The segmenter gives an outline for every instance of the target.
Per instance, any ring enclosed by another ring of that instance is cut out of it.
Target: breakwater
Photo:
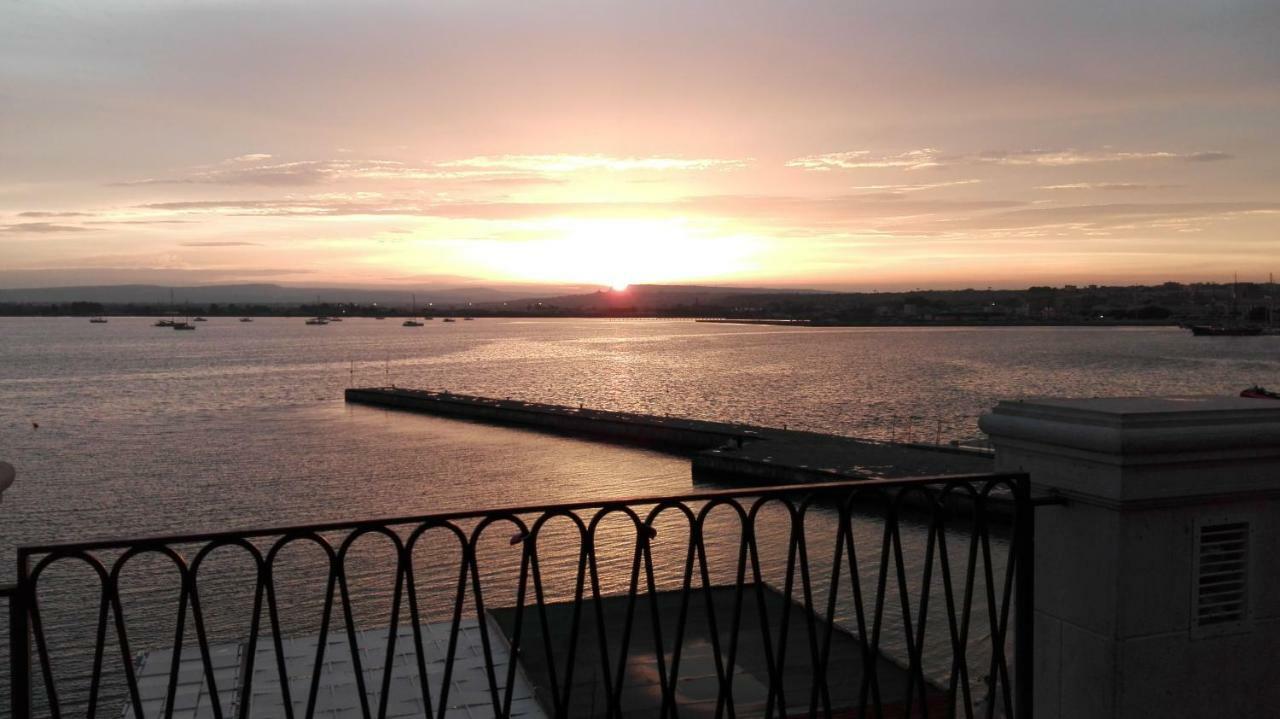
[[[693,479],[764,485],[807,482],[955,474],[978,474],[992,471],[991,456],[980,453],[948,448],[875,441],[817,433],[731,423],[613,411],[393,387],[351,388],[344,393],[348,402],[537,430],[578,437],[637,444],[690,456]]]
[[[345,397],[348,402],[381,406],[513,426],[517,426],[578,436],[648,445],[663,450],[694,451],[713,448],[732,443],[745,443],[759,438],[758,430],[749,426],[622,412],[490,398],[444,392],[395,388],[346,389]]]

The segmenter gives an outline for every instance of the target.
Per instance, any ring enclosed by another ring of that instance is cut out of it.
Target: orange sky
[[[240,0],[51,2],[0,8],[0,287],[137,282],[168,284],[262,281],[312,285],[702,282],[857,289],[1189,280],[1258,279],[1280,268],[1280,15],[1271,3],[1170,0],[1111,3],[898,1],[718,4],[677,2],[249,2]]]

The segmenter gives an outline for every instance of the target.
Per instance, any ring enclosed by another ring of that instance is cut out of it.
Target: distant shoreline
[[[423,313],[393,312],[379,315],[359,314],[330,314],[325,316],[347,319],[403,319],[413,317],[496,319],[596,319],[619,320],[684,320],[698,323],[715,324],[824,328],[858,327],[865,328],[938,327],[998,328],[1003,327],[1178,327],[1180,322],[1168,320],[1137,320],[1133,319],[1056,321],[999,319],[989,321],[969,320],[867,322],[774,318],[723,318],[654,313],[640,314],[567,313],[561,314],[544,314],[513,312],[494,312],[478,311],[471,313],[452,311],[437,311],[429,314]],[[18,313],[6,314],[0,311],[0,317],[27,318],[68,318],[85,319],[98,315],[109,318],[140,318],[145,319],[181,317],[186,315],[169,313],[139,314],[114,314],[107,312],[91,314],[69,313]],[[314,313],[291,311],[279,313],[201,314],[211,319],[235,320],[241,317],[257,319],[301,319],[318,315]]]
[[[1128,326],[1157,327],[1179,327],[1179,322],[1165,320],[1108,320],[1086,321],[1051,321],[1034,320],[1020,321],[1010,320],[988,321],[964,321],[960,320],[905,322],[829,322],[809,320],[765,319],[696,319],[698,323],[747,325],[792,326],[811,328],[850,327],[890,328],[899,327],[1087,327],[1100,326],[1105,327]]]

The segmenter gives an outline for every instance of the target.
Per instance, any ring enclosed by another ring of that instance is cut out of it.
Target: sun
[[[624,292],[630,287],[629,283],[625,282],[618,281],[611,284],[611,289],[616,292]]]

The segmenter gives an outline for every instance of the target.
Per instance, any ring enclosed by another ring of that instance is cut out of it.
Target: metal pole
[[[1016,480],[1016,580],[1015,657],[1015,716],[1019,719],[1028,719],[1033,716],[1034,628],[1034,571],[1035,537],[1034,518],[1035,508],[1031,501],[1031,487],[1029,475],[1023,475]]]
[[[18,585],[5,588],[3,592],[8,596],[9,604],[11,711],[12,719],[25,719],[31,716],[30,699],[30,655],[26,587],[25,557],[19,556]]]

